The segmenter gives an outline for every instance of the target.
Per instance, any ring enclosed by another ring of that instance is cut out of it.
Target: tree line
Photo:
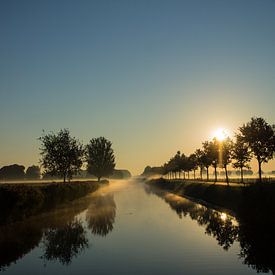
[[[55,176],[62,177],[64,182],[71,179],[73,175],[80,173],[82,167],[86,164],[88,173],[97,177],[99,182],[102,177],[111,175],[113,173],[115,166],[115,159],[114,152],[112,148],[112,142],[103,137],[100,137],[91,139],[89,143],[85,146],[74,137],[71,136],[68,129],[61,129],[57,134],[53,133],[43,134],[39,139],[41,142],[40,152],[41,150],[41,159],[40,161],[45,173],[51,176]]]
[[[71,136],[68,129],[62,129],[56,133],[51,132],[47,134],[44,131],[43,134],[39,139],[41,143],[40,150],[41,157],[40,162],[43,172],[42,174],[44,179],[56,177],[62,178],[64,182],[67,180],[71,180],[74,175],[79,175],[84,166],[89,174],[97,177],[99,182],[102,177],[106,177],[112,175],[117,178],[122,177],[129,177],[132,175],[126,170],[115,170],[115,157],[111,141],[110,141],[103,137],[94,138],[90,140],[89,144],[85,145],[79,142],[76,138]],[[22,165],[15,164],[11,165],[5,166],[0,169],[0,180],[25,179],[40,179],[41,175],[40,167],[35,165],[28,167],[25,173],[25,167]]]
[[[11,165],[3,166],[0,170],[0,179],[4,180],[23,179],[21,180],[28,179],[40,179],[41,174],[40,171],[40,167],[35,165],[33,165],[27,168],[26,173],[25,171],[25,167],[22,165],[15,164]]]
[[[203,179],[203,170],[206,169],[206,179],[209,180],[209,168],[213,166],[214,172],[215,182],[217,182],[217,169],[220,168],[224,169],[227,184],[229,184],[228,167],[231,163],[234,168],[240,169],[241,183],[243,183],[244,168],[250,169],[249,163],[253,157],[257,160],[258,166],[259,182],[262,182],[262,165],[275,157],[275,125],[268,124],[262,117],[252,117],[250,121],[239,127],[234,139],[234,140],[227,136],[224,140],[219,140],[215,137],[211,140],[202,143],[202,148],[196,149],[195,152],[187,156],[179,151],[167,162],[162,167],[163,174],[168,176],[168,178],[173,178],[180,177],[181,172],[188,174],[193,171],[195,180],[196,176],[196,170],[200,169],[200,179]]]

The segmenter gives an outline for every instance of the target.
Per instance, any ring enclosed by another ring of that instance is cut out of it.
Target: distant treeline
[[[202,181],[204,172],[206,169],[206,179],[209,180],[209,168],[213,166],[216,183],[218,174],[217,168],[222,168],[227,182],[229,184],[229,175],[228,166],[232,163],[232,167],[238,169],[241,177],[241,182],[243,182],[243,176],[247,169],[250,169],[249,163],[254,156],[258,163],[258,168],[259,182],[262,182],[262,164],[265,163],[274,158],[275,152],[275,125],[268,124],[263,118],[257,117],[252,117],[250,121],[239,128],[234,140],[227,136],[219,140],[216,136],[210,141],[206,141],[202,143],[202,148],[195,150],[195,152],[187,156],[179,151],[168,161],[161,167],[146,167],[144,171],[144,175],[157,174],[161,174],[170,179],[185,177],[187,172],[188,179],[191,171],[195,180],[196,177],[196,171],[200,169],[200,178]]]
[[[13,164],[14,165],[3,166],[0,170],[0,179],[3,180],[13,180],[18,179],[22,180],[27,179],[40,179],[41,175],[40,169],[39,166],[36,166],[34,165],[27,168],[26,172],[25,173],[25,168],[23,165]]]
[[[51,176],[50,174],[46,173],[42,174],[39,166],[33,165],[27,168],[26,172],[25,170],[25,166],[17,164],[15,164],[11,165],[3,166],[0,170],[0,180],[36,180],[41,179],[48,180],[61,179],[61,177],[55,176]],[[112,173],[109,177],[109,178],[114,179],[126,179],[131,177],[131,173],[127,170],[121,169],[115,169]],[[74,176],[74,178],[86,178],[84,179],[92,178],[96,178],[96,176],[92,175],[86,170],[81,170],[78,175]]]

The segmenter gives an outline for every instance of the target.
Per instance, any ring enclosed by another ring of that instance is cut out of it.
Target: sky
[[[161,165],[179,150],[188,154],[201,147],[201,142],[209,139],[214,130],[222,126],[232,133],[253,116],[262,116],[271,124],[275,123],[274,105],[275,101],[275,1],[271,0],[165,0],[86,1],[56,0],[17,0],[1,0],[0,8],[0,166],[17,163],[27,166],[39,163],[39,138],[43,129],[47,132],[68,128],[72,134],[85,144],[92,138],[102,136],[112,141],[115,152],[117,167],[128,169],[134,174],[140,174],[146,165]],[[263,169],[275,170],[275,160]]]

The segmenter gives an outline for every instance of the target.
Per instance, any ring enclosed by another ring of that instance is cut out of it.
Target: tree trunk
[[[196,170],[194,169],[193,171],[194,175],[193,173],[194,177],[194,181],[196,177]]]
[[[202,181],[203,179],[202,175],[203,173],[203,169],[204,168],[200,167],[200,176]]]
[[[188,176],[188,180],[190,178],[189,175],[189,171],[187,172]]]
[[[208,166],[207,169],[207,181],[209,181],[209,170],[208,172],[209,168]]]
[[[226,175],[226,180],[228,187],[229,185],[229,181],[228,177],[227,166],[225,165],[224,167]]]
[[[67,182],[66,181],[66,174],[67,173],[63,174],[63,183]]]
[[[259,174],[259,181],[261,184],[262,180],[262,173],[261,166],[261,162],[258,158],[258,160],[259,172],[258,170]]]
[[[99,183],[101,179],[101,178],[99,175],[98,180]]]

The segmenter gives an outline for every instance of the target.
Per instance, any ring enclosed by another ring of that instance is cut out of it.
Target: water
[[[225,214],[213,210],[172,194],[151,188],[140,182],[130,181],[112,181],[110,185],[87,197],[74,202],[46,214],[40,215],[23,222],[0,228],[0,265],[3,274],[135,274],[255,274],[257,269],[261,271],[269,271],[270,262],[256,266],[257,260],[250,252],[252,246],[249,242],[249,237],[243,233],[236,219]]]

